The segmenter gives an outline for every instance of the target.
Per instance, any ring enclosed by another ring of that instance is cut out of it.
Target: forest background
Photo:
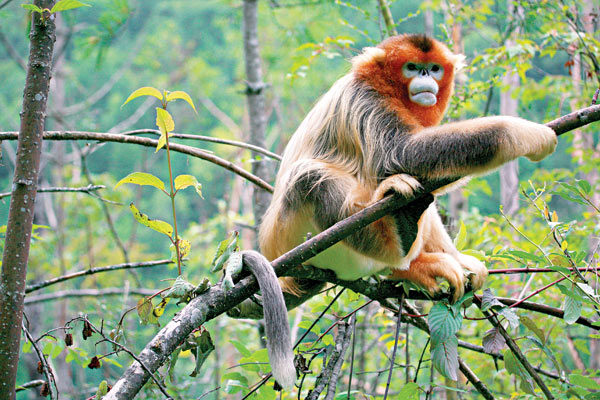
[[[265,148],[279,155],[293,132],[320,95],[349,69],[349,58],[393,33],[428,33],[466,56],[466,65],[457,78],[457,89],[445,122],[501,113],[544,123],[591,104],[600,80],[597,1],[325,1],[275,0],[258,2],[258,39],[264,87],[253,88],[247,75],[248,56],[244,51],[244,1],[169,1],[97,0],[84,7],[57,13],[52,78],[45,125],[47,131],[79,132],[122,133],[138,129],[155,129],[158,100],[152,96],[123,103],[134,90],[146,86],[189,93],[196,110],[180,98],[167,107],[175,121],[175,132],[251,143],[254,116],[246,100],[258,91],[264,97]],[[472,306],[455,317],[460,358],[496,398],[548,397],[543,385],[557,398],[600,398],[599,286],[597,273],[600,197],[597,190],[600,159],[597,123],[561,136],[557,152],[537,165],[522,159],[487,177],[477,179],[439,202],[457,247],[485,261],[493,273],[488,280],[488,308]],[[26,318],[17,382],[37,389],[18,391],[17,398],[40,398],[39,388],[61,398],[87,398],[118,380],[132,360],[126,352],[115,353],[106,336],[120,342],[136,355],[181,308],[177,301],[161,302],[158,292],[172,285],[178,274],[169,239],[137,223],[127,205],[132,202],[149,217],[171,221],[171,200],[157,189],[116,183],[135,170],[151,173],[168,183],[169,171],[165,150],[89,139],[46,141],[44,145],[27,279]],[[312,361],[298,393],[283,393],[283,398],[304,398],[322,370],[338,371],[331,385],[341,398],[416,398],[489,398],[461,375],[453,376],[452,356],[429,354],[429,336],[413,326],[433,312],[432,301],[416,300],[400,331],[393,379],[385,384],[396,337],[396,313],[354,291],[336,287],[289,313],[295,340],[308,331],[302,351]],[[256,248],[254,184],[211,162],[171,151],[172,175],[191,174],[201,185],[201,197],[191,189],[176,196],[178,231],[191,245],[182,273],[195,286],[207,278],[215,285],[224,273],[211,271],[211,262],[222,241],[238,230],[241,250]],[[173,398],[241,398],[269,370],[265,351],[261,347],[259,322],[220,317],[207,322],[176,354],[155,375]],[[0,221],[6,221],[16,157],[16,142],[9,132],[19,131],[32,16],[16,1],[0,1],[0,136],[2,147]],[[174,137],[170,140],[203,149],[249,171],[263,164],[265,181],[272,182],[278,160],[242,147]],[[339,369],[324,364],[344,333],[339,318],[352,315],[352,342]],[[72,272],[127,263],[119,269],[55,283],[49,280]],[[152,380],[139,393],[138,398],[165,398]],[[261,386],[252,396],[269,399],[278,396],[270,384]],[[526,357],[517,362],[502,324]],[[94,334],[85,342],[77,332],[91,324]],[[522,363],[528,362],[543,376],[541,385]],[[216,352],[201,346],[209,331]],[[148,312],[140,297],[154,295]],[[56,388],[41,371],[52,369]],[[74,345],[65,344],[65,334],[74,332]],[[40,367],[36,346],[45,354]],[[531,301],[541,307],[522,310]],[[316,318],[336,298],[324,317]],[[545,268],[536,274],[523,269]]]

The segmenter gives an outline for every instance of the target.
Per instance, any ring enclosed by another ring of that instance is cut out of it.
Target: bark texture
[[[264,91],[266,86],[262,79],[262,73],[258,34],[258,0],[244,0],[243,9],[243,27],[245,66],[247,80],[246,92],[250,127],[250,144],[266,149],[265,135],[267,120]],[[271,200],[271,196],[268,192],[254,188],[253,197],[253,208],[256,224],[259,224]],[[252,173],[268,183],[271,174],[268,160],[263,159],[252,162]],[[259,155],[253,152],[253,156]]]
[[[15,383],[18,363],[25,291],[26,275],[33,219],[44,127],[45,114],[50,82],[53,50],[55,38],[55,26],[52,18],[43,18],[38,12],[32,12],[32,27],[30,35],[30,50],[21,116],[21,122],[17,150],[16,166],[14,175],[0,279],[0,348],[0,391],[2,398],[15,399]],[[52,8],[53,0],[36,0],[34,4],[41,8]]]

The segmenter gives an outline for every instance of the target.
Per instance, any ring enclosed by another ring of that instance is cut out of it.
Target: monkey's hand
[[[387,178],[379,184],[372,197],[371,204],[381,199],[391,192],[395,192],[405,197],[412,197],[415,191],[421,187],[419,181],[412,176],[407,174],[396,174]]]
[[[544,125],[521,119],[517,119],[516,123],[518,127],[514,133],[517,140],[514,146],[522,148],[515,148],[515,153],[520,153],[532,161],[536,162],[541,160],[550,154],[554,152],[557,144],[557,137],[555,132],[550,128]]]

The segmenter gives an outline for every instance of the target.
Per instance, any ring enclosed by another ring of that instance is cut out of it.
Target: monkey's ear
[[[466,58],[467,57],[463,54],[453,54],[451,60],[452,58],[452,63],[454,66],[454,72],[457,72],[467,66],[467,63],[465,62]]]
[[[380,64],[384,63],[386,56],[386,51],[380,48],[370,47],[364,48],[362,53],[352,58],[352,62],[353,70],[361,69],[367,67],[374,65],[375,63]]]

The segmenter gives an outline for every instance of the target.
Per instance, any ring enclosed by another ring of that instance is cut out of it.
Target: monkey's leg
[[[428,219],[427,217],[428,226],[425,228],[426,233],[423,247],[425,251],[434,252],[442,252],[450,255],[465,269],[471,273],[468,278],[473,290],[477,290],[482,287],[488,274],[487,267],[474,257],[460,253],[456,248],[452,240],[448,234],[434,206],[427,210]]]

